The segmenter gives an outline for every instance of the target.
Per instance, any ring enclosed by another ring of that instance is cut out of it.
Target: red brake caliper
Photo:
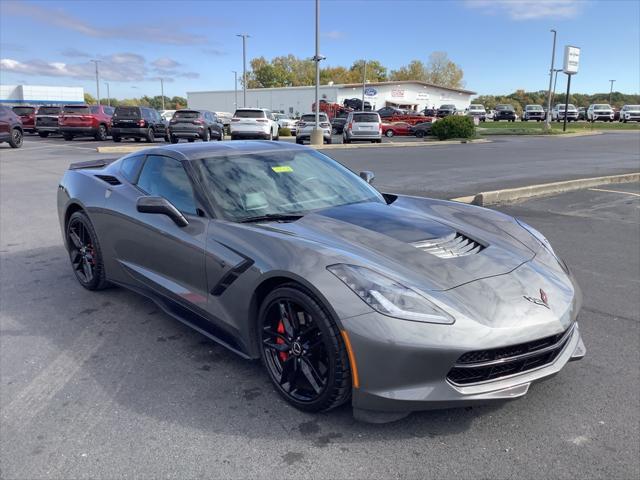
[[[277,327],[277,332],[281,334],[285,334],[285,329],[282,320],[280,320]],[[280,360],[284,362],[288,359],[289,355],[287,352],[278,352]],[[283,339],[279,337],[277,337],[276,342],[278,344],[283,344],[285,343]]]

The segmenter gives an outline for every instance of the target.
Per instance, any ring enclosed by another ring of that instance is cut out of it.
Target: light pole
[[[550,30],[553,34],[553,42],[551,63],[550,72],[549,87],[548,96],[547,115],[545,121],[545,126],[547,130],[550,129],[550,121],[551,103],[551,99],[552,91],[551,91],[554,74],[554,65],[555,55],[556,39],[557,33],[555,29]]]
[[[109,82],[103,82],[106,84],[107,92],[107,99],[108,105],[110,108],[110,95]]]
[[[613,83],[617,80],[613,79],[608,81],[610,82],[610,88],[609,103],[611,106],[612,97]]]
[[[162,110],[165,110],[165,100],[163,83],[163,78],[160,78],[161,94],[161,98]]]
[[[238,99],[237,80],[237,71],[232,71],[234,74],[234,95],[235,101],[234,106],[237,110],[238,106]]]
[[[554,74],[555,72],[554,79],[552,97],[552,102],[550,103],[553,103],[553,99],[555,98],[556,87],[557,79],[558,72],[560,72],[563,70],[561,69],[554,69]],[[550,115],[550,111],[548,111],[549,116]]]
[[[366,110],[365,109],[365,98],[366,78],[366,68],[367,64],[366,60],[363,60],[363,74],[362,95],[362,111]]]
[[[247,107],[246,91],[247,87],[246,70],[246,39],[251,37],[247,34],[237,34],[236,36],[242,38],[243,52],[243,107]]]
[[[319,0],[315,0],[315,54],[313,58],[315,62],[315,126],[311,134],[310,143],[313,145],[319,145],[323,144],[323,133],[320,127],[319,116],[320,109],[319,100],[320,69],[319,62],[326,58],[320,55],[320,42],[319,27],[320,7]]]
[[[91,60],[91,62],[95,63],[96,86],[97,92],[97,105],[100,105],[100,99],[99,78],[99,66],[98,66],[100,61],[93,59],[95,60]]]

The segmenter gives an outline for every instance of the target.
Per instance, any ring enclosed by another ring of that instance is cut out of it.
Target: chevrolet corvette
[[[499,402],[524,396],[533,382],[557,374],[569,361],[583,358],[585,351],[577,320],[582,297],[571,271],[542,234],[522,221],[493,210],[450,201],[382,193],[372,187],[373,172],[354,173],[332,159],[308,147],[278,142],[239,141],[152,147],[115,160],[98,160],[72,164],[60,181],[57,198],[60,225],[72,269],[80,285],[92,291],[116,284],[154,300],[168,314],[247,359],[261,359],[276,391],[293,406],[310,412],[325,411],[349,402],[357,419],[384,422],[400,418],[412,411]]]

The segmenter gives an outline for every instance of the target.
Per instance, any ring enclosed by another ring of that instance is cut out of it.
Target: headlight
[[[390,278],[363,267],[343,264],[338,264],[327,267],[329,271],[338,277],[349,288],[372,308],[382,314],[400,319],[430,323],[447,324],[454,324],[454,318],[431,301],[409,288]]]

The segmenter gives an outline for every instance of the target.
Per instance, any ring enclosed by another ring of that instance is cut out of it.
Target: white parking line
[[[588,190],[595,191],[605,192],[623,194],[640,197],[640,193],[622,191],[606,189],[594,188],[592,188]]]

